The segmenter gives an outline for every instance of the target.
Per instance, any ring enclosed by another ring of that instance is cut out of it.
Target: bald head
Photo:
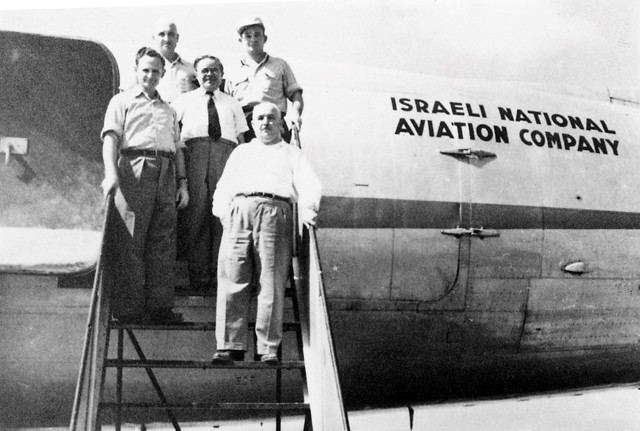
[[[167,60],[171,62],[175,60],[176,56],[175,50],[179,39],[179,36],[176,24],[171,21],[165,20],[161,20],[154,24],[152,37],[155,42],[155,47]]]
[[[279,110],[275,104],[268,102],[263,102],[254,107],[252,116],[253,118],[252,125],[257,138],[265,145],[270,145],[278,143],[281,139],[281,115]]]

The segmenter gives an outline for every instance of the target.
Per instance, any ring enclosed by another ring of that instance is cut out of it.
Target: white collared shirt
[[[189,139],[208,136],[208,111],[207,107],[209,96],[202,87],[197,89],[183,94],[173,101],[171,105],[177,112],[178,119],[182,124],[181,138],[184,142]],[[245,116],[239,103],[232,97],[216,89],[213,93],[214,100],[218,113],[221,129],[221,138],[238,143],[237,136],[249,130]]]
[[[178,121],[174,109],[160,97],[151,100],[144,92],[140,86],[136,86],[131,89],[115,95],[111,100],[105,113],[104,124],[101,134],[102,139],[107,132],[113,132],[118,136],[119,148],[124,149],[129,148],[157,150],[175,152],[177,148],[182,147],[184,143],[180,142]]]
[[[172,63],[167,62],[165,67],[166,71],[164,76],[160,81],[157,87],[157,91],[160,93],[164,100],[170,103],[182,94],[181,83],[183,81],[190,82],[195,79],[196,73],[192,63],[182,59],[178,54],[177,57]],[[190,88],[194,88],[192,85]]]
[[[169,103],[176,99],[183,92],[181,88],[181,82],[184,80],[190,81],[195,80],[196,73],[192,63],[182,59],[179,54],[173,62],[165,61],[165,74],[161,79],[156,89],[160,94],[163,100]],[[128,71],[121,70],[121,83],[120,90],[125,91],[131,89],[137,85],[137,81],[135,73],[132,74]],[[187,87],[191,89],[197,88],[193,84]]]
[[[283,141],[272,145],[265,145],[256,137],[249,143],[238,146],[230,155],[221,178],[218,183],[214,192],[212,213],[218,217],[223,218],[227,215],[231,202],[237,194],[249,194],[259,192],[274,194],[298,203],[301,210],[316,214],[319,209],[322,192],[321,183],[302,151],[296,146],[287,144]]]

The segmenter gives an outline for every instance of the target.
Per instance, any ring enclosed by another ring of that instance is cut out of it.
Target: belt
[[[163,157],[172,158],[174,157],[174,153],[170,151],[166,151],[145,149],[139,149],[128,148],[120,150],[120,154],[124,156],[143,157]]]
[[[269,193],[257,192],[253,192],[255,193],[246,193],[248,194],[241,193],[236,195],[237,198],[237,196],[246,197],[262,197],[285,202],[289,203],[291,202],[289,198],[287,198],[277,195]]]

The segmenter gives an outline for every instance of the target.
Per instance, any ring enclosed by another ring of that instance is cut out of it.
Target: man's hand
[[[287,116],[292,127],[296,127],[300,132],[302,122],[301,117],[304,107],[304,101],[302,95],[302,91],[297,91],[291,98],[292,105],[292,109],[288,110]]]
[[[220,221],[224,229],[227,225],[227,220],[229,216],[227,213],[226,215],[220,218]]]
[[[287,119],[290,125],[290,129],[296,128],[300,132],[302,121],[301,117],[296,110],[291,110],[291,112],[287,114]]]
[[[119,185],[118,179],[117,175],[106,175],[101,185],[103,189],[104,197],[106,198],[110,191],[116,189]]]
[[[188,186],[186,181],[179,181],[179,185],[176,193],[176,197],[177,209],[180,210],[186,208],[189,202]]]
[[[181,92],[183,93],[191,91],[197,88],[193,82],[197,80],[195,74],[187,74],[183,72],[178,73],[181,75],[178,80],[178,84],[177,85]]]
[[[113,190],[117,189],[119,185],[117,162],[118,158],[118,137],[116,133],[112,131],[105,132],[103,139],[103,147],[102,152],[105,171],[105,177],[101,185],[102,187],[105,198]]]
[[[314,211],[310,209],[306,208],[302,208],[300,212],[301,221],[308,226],[312,226],[315,227],[316,225],[317,213]]]

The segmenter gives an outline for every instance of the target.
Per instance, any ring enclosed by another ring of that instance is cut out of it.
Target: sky
[[[129,71],[129,59],[139,47],[150,43],[151,25],[159,19],[169,18],[177,22],[180,38],[177,51],[188,59],[204,53],[214,53],[223,58],[240,50],[235,29],[236,22],[244,16],[257,15],[264,20],[269,38],[265,49],[272,54],[287,59],[295,70],[296,62],[323,62],[399,70],[424,74],[462,78],[521,81],[602,88],[637,88],[640,74],[640,2],[636,0],[448,0],[294,1],[164,1],[122,0],[77,2],[21,0],[17,2],[0,2],[0,29],[87,38],[102,42],[115,54],[122,70]]]

